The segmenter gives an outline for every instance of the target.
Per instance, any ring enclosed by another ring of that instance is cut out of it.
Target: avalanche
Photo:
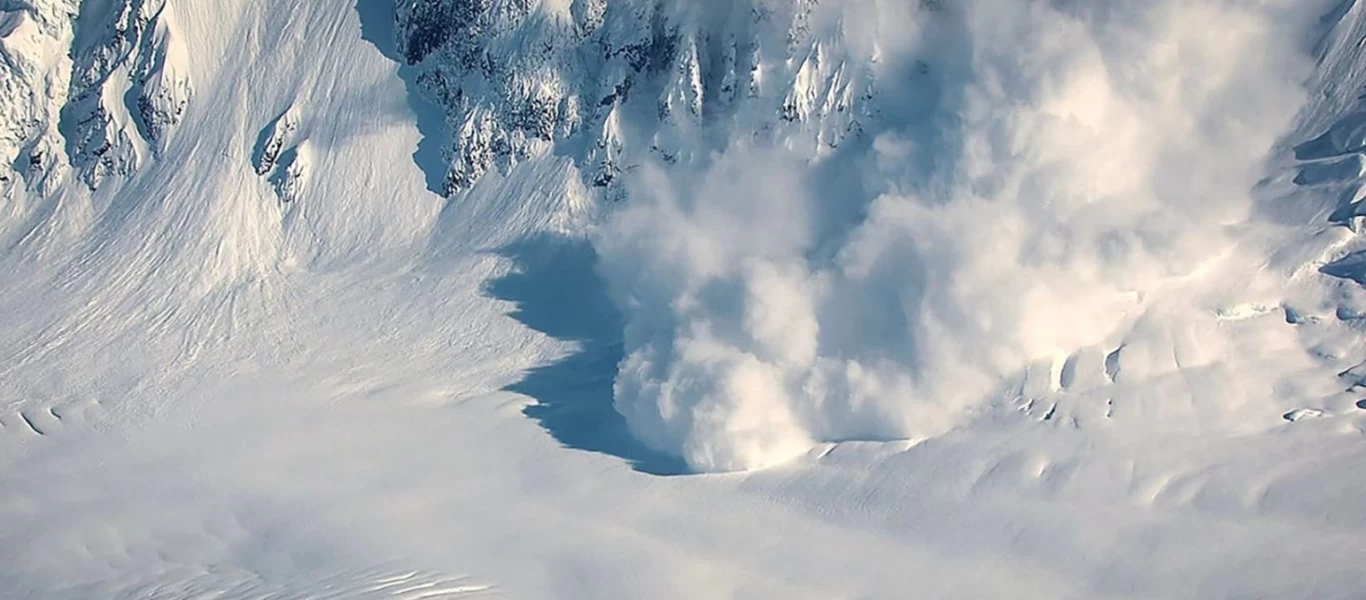
[[[711,598],[718,597],[1357,598],[1365,585],[1366,523],[1354,502],[1366,489],[1366,353],[1362,344],[1362,69],[1366,16],[1355,1],[1107,0],[1029,2],[856,0],[0,0],[0,317],[0,596],[20,598]]]

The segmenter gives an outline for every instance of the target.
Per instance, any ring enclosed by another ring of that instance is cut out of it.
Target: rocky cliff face
[[[466,189],[489,171],[503,171],[531,156],[553,153],[573,158],[588,185],[611,192],[624,172],[649,155],[666,162],[686,160],[745,136],[771,136],[832,149],[876,117],[868,102],[875,89],[876,47],[857,55],[837,40],[845,32],[813,28],[813,12],[825,9],[814,0],[745,0],[663,4],[655,0],[545,2],[537,0],[400,0],[396,7],[398,47],[408,65],[416,69],[419,87],[445,110],[451,135],[447,195]]]
[[[0,100],[5,109],[0,115],[0,157],[4,162],[0,167],[0,182],[7,190],[16,185],[42,186],[56,164],[62,162],[63,144],[56,128],[56,113],[65,102],[69,85],[71,65],[68,57],[74,18],[78,8],[75,0],[31,3],[6,0],[0,3]]]
[[[183,114],[192,92],[183,54],[177,43],[171,9],[165,0],[0,0],[0,105],[7,107],[0,119],[0,183],[9,195],[18,187],[43,192],[59,177],[73,175],[93,190],[111,176],[131,174],[143,160],[155,155]]]

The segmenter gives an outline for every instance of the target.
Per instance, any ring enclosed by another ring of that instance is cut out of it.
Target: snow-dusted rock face
[[[62,127],[67,143],[68,156],[82,179],[92,188],[112,174],[129,174],[149,152],[154,152],[170,127],[178,122],[188,101],[189,83],[182,74],[183,59],[173,44],[173,33],[163,19],[167,6],[166,0],[86,0],[82,4],[72,56],[74,61],[68,101],[62,112]]]
[[[184,53],[178,45],[167,0],[42,0],[35,2],[8,0],[0,3],[0,53],[5,58],[0,68],[0,102],[5,108],[0,133],[0,150],[7,163],[0,176],[6,184],[21,182],[27,188],[42,192],[49,188],[54,177],[70,173],[93,189],[112,175],[129,175],[150,156],[157,154],[172,127],[180,121],[191,94]]]
[[[877,49],[830,42],[843,32],[813,29],[811,15],[822,8],[814,0],[660,3],[653,0],[579,0],[554,2],[534,0],[401,0],[396,7],[398,46],[405,62],[417,68],[419,87],[445,110],[451,135],[446,193],[465,190],[490,170],[502,171],[531,156],[552,152],[572,157],[589,186],[612,189],[623,171],[648,154],[668,163],[686,159],[726,145],[737,136],[771,136],[831,148],[859,130],[874,113],[864,101],[873,95]]]
[[[5,162],[0,167],[0,185],[9,186],[26,181],[30,186],[42,186],[56,165],[62,161],[63,145],[57,130],[57,112],[64,103],[68,89],[70,66],[68,51],[72,35],[72,25],[77,9],[76,0],[42,1],[32,4],[16,0],[0,1],[0,105],[0,158]]]
[[[305,156],[306,144],[298,135],[300,117],[292,107],[272,122],[263,132],[253,153],[252,162],[255,172],[269,183],[279,199],[287,203],[296,200],[305,181],[307,170]]]

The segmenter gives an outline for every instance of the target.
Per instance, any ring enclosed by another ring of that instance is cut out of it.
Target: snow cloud
[[[824,440],[917,438],[939,434],[983,411],[994,395],[1038,360],[1056,361],[1089,346],[1137,345],[1159,311],[1168,324],[1201,317],[1229,284],[1216,276],[1235,252],[1238,226],[1254,218],[1249,191],[1263,172],[1263,160],[1304,100],[1299,83],[1311,67],[1304,36],[1316,15],[1299,0],[967,0],[924,2],[911,15],[900,1],[851,0],[818,10],[812,19],[855,39],[842,62],[870,64],[876,75],[875,119],[865,124],[866,140],[821,153],[791,140],[735,141],[703,162],[637,170],[627,200],[594,238],[612,294],[627,317],[624,358],[615,385],[615,405],[644,443],[681,456],[700,472],[759,468],[788,460]]]

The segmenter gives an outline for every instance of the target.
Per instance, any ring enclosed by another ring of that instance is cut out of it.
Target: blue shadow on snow
[[[580,349],[569,357],[529,370],[523,379],[504,389],[526,395],[538,401],[522,411],[566,447],[614,456],[629,462],[637,471],[657,475],[675,475],[687,473],[682,460],[649,449],[630,434],[623,419],[612,406],[613,381],[623,353],[621,344],[622,318],[606,295],[605,284],[595,270],[597,255],[587,241],[543,235],[501,248],[495,253],[514,262],[512,272],[485,283],[485,292],[492,297],[517,304],[511,316],[527,326],[559,340],[578,343]],[[449,139],[443,109],[426,100],[416,84],[416,68],[407,64],[397,50],[394,0],[355,0],[363,38],[396,63],[422,138],[412,157],[425,175],[428,190],[443,195],[447,168],[441,150]]]
[[[579,349],[568,357],[529,370],[523,379],[504,389],[526,395],[538,401],[522,411],[566,447],[611,455],[627,461],[638,471],[655,475],[679,475],[688,472],[681,460],[650,449],[630,435],[623,418],[613,407],[613,381],[623,353],[620,337],[623,319],[606,294],[606,285],[596,270],[597,255],[587,241],[543,234],[496,250],[497,254],[514,262],[512,271],[485,283],[485,292],[492,297],[516,304],[510,316],[532,329],[562,341],[578,343]]]
[[[424,175],[426,186],[430,191],[444,197],[447,166],[441,150],[446,146],[449,136],[442,107],[428,101],[416,84],[417,73],[414,67],[407,65],[397,50],[395,7],[395,0],[356,0],[355,8],[360,20],[362,38],[372,44],[387,58],[398,64],[397,74],[404,83],[407,99],[421,137],[412,157]]]

